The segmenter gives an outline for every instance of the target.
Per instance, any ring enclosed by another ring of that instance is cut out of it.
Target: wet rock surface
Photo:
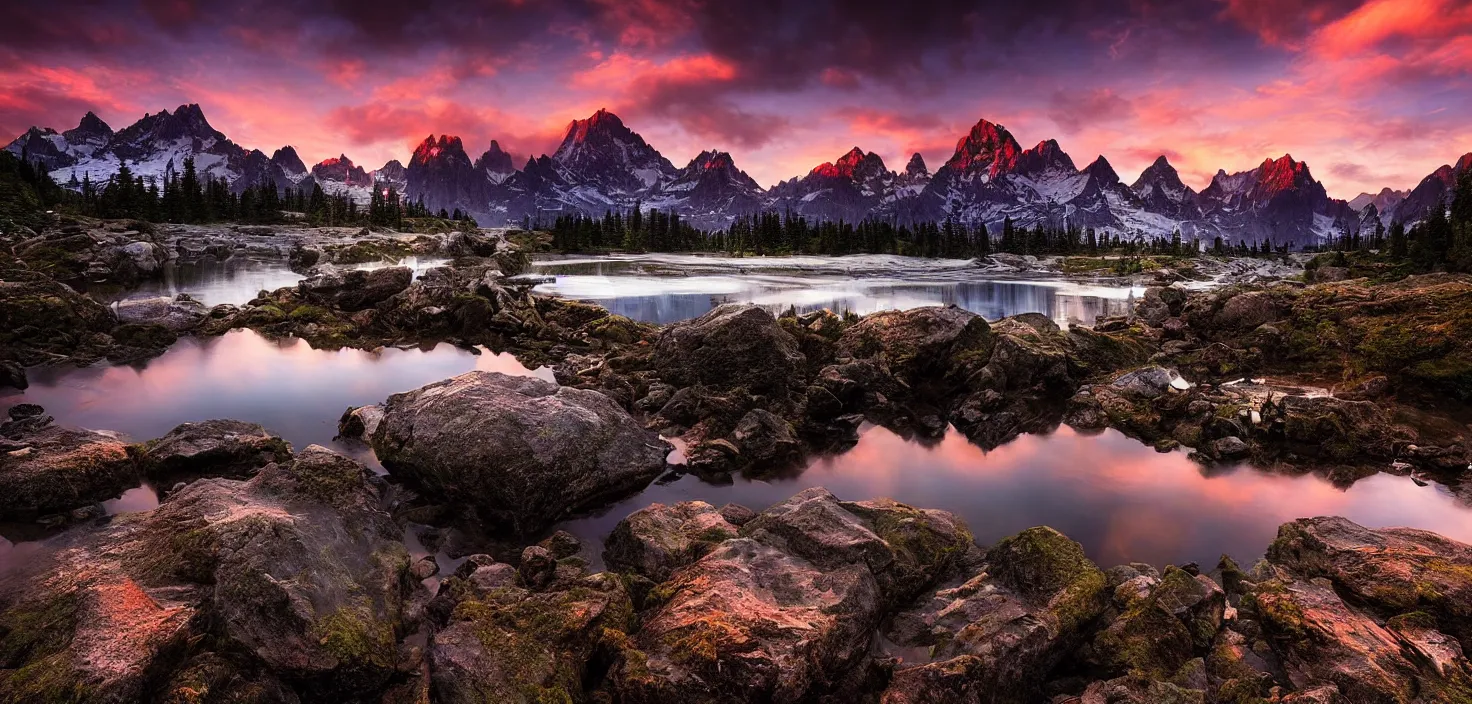
[[[58,426],[38,405],[20,404],[9,409],[9,419],[0,423],[0,520],[33,519],[47,514],[64,512],[115,497],[123,490],[136,484],[139,474],[126,442],[114,434]]]
[[[7,573],[3,612],[6,663],[0,673],[0,695],[7,701],[134,701],[159,690],[167,700],[214,686],[222,693],[357,699],[382,688],[398,675],[398,640],[405,630],[401,584],[409,559],[361,464],[314,445],[289,462],[270,464],[249,482],[215,479],[195,481],[154,511],[75,530],[54,539],[56,549],[48,560]]]
[[[472,372],[392,397],[381,405],[382,418],[367,439],[389,471],[432,495],[473,508],[483,520],[523,533],[535,532],[567,514],[642,488],[663,470],[668,444],[644,429],[604,394],[560,386],[546,381],[487,372]]]
[[[106,700],[353,701],[1415,702],[1460,702],[1471,697],[1464,645],[1472,635],[1472,548],[1422,531],[1367,529],[1337,518],[1288,523],[1254,569],[1093,565],[1070,539],[1040,527],[980,548],[954,516],[880,500],[851,502],[814,488],[763,511],[693,502],[646,508],[623,519],[604,547],[608,572],[588,575],[577,539],[542,532],[558,520],[641,488],[666,468],[660,433],[687,441],[685,472],[776,471],[851,442],[861,422],[878,422],[908,437],[936,438],[951,424],[983,447],[1065,422],[1083,428],[1113,427],[1163,448],[1188,447],[1203,464],[1245,461],[1289,470],[1324,465],[1343,483],[1382,469],[1455,480],[1470,461],[1464,423],[1424,422],[1423,411],[1453,416],[1468,394],[1467,276],[1432,275],[1379,285],[1327,274],[1315,285],[1238,285],[1200,292],[1170,285],[1148,289],[1134,315],[1065,330],[1038,314],[988,322],[952,307],[850,317],[824,312],[775,316],[754,306],[725,305],[698,319],[657,329],[582,303],[529,294],[525,257],[498,234],[461,232],[424,238],[286,227],[213,234],[192,227],[150,232],[87,227],[50,233],[0,265],[0,382],[20,388],[29,365],[147,358],[183,334],[212,335],[242,327],[334,348],[445,341],[514,351],[526,364],[554,366],[560,386],[475,372],[345,413],[342,435],[366,439],[392,473],[387,481],[318,446],[296,453],[258,426],[223,420],[193,424],[134,447],[104,433],[58,428],[24,403],[0,429],[4,519],[75,513],[48,556],[0,579],[0,701]],[[229,257],[235,252],[275,252],[309,277],[240,306],[203,307],[186,299],[137,300],[110,311],[60,281],[121,283],[152,275],[169,257]],[[424,516],[512,536],[512,543],[443,571],[433,558],[410,561],[396,516]],[[97,506],[148,473],[197,475],[151,511],[108,519]],[[346,271],[338,266],[432,252],[459,258],[414,280],[406,267]]]
[[[662,379],[678,386],[702,385],[718,389],[745,388],[751,392],[783,396],[787,394],[806,361],[793,338],[780,328],[772,315],[759,307],[727,303],[692,321],[671,326],[663,332],[655,348],[656,368]]]
[[[145,473],[153,477],[187,474],[197,475],[206,472],[219,476],[248,476],[270,463],[290,461],[292,451],[287,443],[258,424],[218,419],[180,425],[161,437],[143,444],[135,453]]]

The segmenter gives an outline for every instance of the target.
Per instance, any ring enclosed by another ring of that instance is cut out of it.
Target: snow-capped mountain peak
[[[496,140],[492,140],[487,150],[476,161],[474,165],[476,170],[484,174],[487,180],[495,185],[502,182],[516,171],[511,155],[503,150]]]
[[[656,189],[660,183],[674,177],[676,170],[672,163],[651,146],[637,133],[631,130],[613,113],[601,109],[588,118],[571,122],[563,141],[552,157],[575,182],[595,185],[612,195],[637,193]]]
[[[344,153],[337,157],[329,158],[313,166],[311,170],[312,175],[320,182],[331,182],[338,183],[348,186],[372,186],[372,180],[361,166],[356,165]]]
[[[1078,171],[1072,160],[1061,148],[1055,140],[1048,139],[1019,154],[1013,172],[1032,177],[1041,177],[1045,175],[1072,175]]]
[[[982,118],[958,143],[955,153],[944,166],[956,171],[971,173],[982,172],[987,178],[995,178],[1000,175],[1014,170],[1021,155],[1022,150],[1016,139],[1002,126]]]
[[[399,193],[403,193],[407,185],[407,169],[397,160],[390,160],[381,167],[369,174],[374,184],[385,184],[392,187]]]
[[[278,167],[294,182],[299,182],[311,173],[310,172],[293,147],[289,145],[277,149],[270,158],[270,162]]]
[[[1379,213],[1394,207],[1408,196],[1410,191],[1399,191],[1386,187],[1376,194],[1363,192],[1349,201],[1349,206],[1356,211],[1363,211],[1372,205],[1375,209],[1377,217]]]
[[[912,179],[928,179],[930,175],[929,171],[922,155],[918,151],[909,158],[904,175]]]

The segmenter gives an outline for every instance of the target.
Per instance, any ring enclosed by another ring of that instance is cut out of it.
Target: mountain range
[[[1188,187],[1163,155],[1127,185],[1103,155],[1080,168],[1054,139],[1024,149],[1005,127],[982,119],[958,140],[953,155],[933,173],[917,152],[900,172],[890,169],[879,155],[856,147],[834,160],[766,190],[737,166],[729,152],[707,150],[679,168],[606,109],[570,123],[555,153],[530,158],[519,168],[495,140],[473,161],[458,136],[430,135],[415,148],[407,166],[394,159],[371,172],[342,154],[308,168],[290,145],[269,155],[238,146],[210,125],[197,104],[148,115],[117,133],[90,111],[71,131],[33,127],[5,148],[43,164],[60,184],[78,187],[83,178],[104,182],[124,164],[145,179],[166,178],[192,156],[199,173],[226,180],[236,192],[257,184],[274,183],[279,189],[321,187],[366,204],[376,184],[389,185],[433,209],[468,211],[484,225],[517,224],[527,217],[545,220],[567,212],[594,215],[637,207],[676,211],[697,227],[720,229],[740,216],[771,209],[819,220],[859,221],[871,217],[899,223],[951,219],[996,229],[1008,218],[1018,225],[1076,225],[1125,236],[1168,236],[1178,229],[1186,238],[1311,243],[1381,223],[1418,221],[1448,193],[1459,174],[1472,168],[1472,153],[1436,170],[1409,191],[1384,190],[1347,201],[1330,198],[1305,164],[1287,155],[1232,174],[1222,169],[1201,192]]]

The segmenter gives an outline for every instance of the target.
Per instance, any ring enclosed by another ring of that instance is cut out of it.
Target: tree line
[[[1407,229],[1401,221],[1395,219],[1388,227],[1377,220],[1370,232],[1353,231],[1335,239],[1320,249],[1338,253],[1375,252],[1392,262],[1408,263],[1417,271],[1433,271],[1442,269],[1454,272],[1472,272],[1472,168],[1460,173],[1450,195],[1433,206],[1427,217]]]
[[[24,185],[33,202],[14,209],[63,209],[90,217],[145,220],[155,222],[200,224],[218,222],[273,224],[298,219],[317,226],[350,226],[371,225],[400,228],[406,219],[438,217],[474,225],[473,218],[459,210],[431,212],[421,200],[409,200],[388,184],[375,184],[367,208],[361,206],[346,193],[328,193],[315,181],[308,187],[278,189],[275,183],[252,184],[236,193],[225,179],[198,173],[193,157],[185,157],[181,171],[170,170],[162,179],[146,178],[133,172],[125,162],[116,173],[101,183],[91,181],[90,173],[62,188],[39,164],[4,151],[0,171]]]
[[[997,252],[1024,255],[1094,255],[1106,253],[1165,255],[1185,255],[1202,250],[1198,240],[1184,241],[1179,230],[1170,237],[1130,238],[1077,225],[1020,227],[1006,217],[995,235],[983,224],[972,225],[951,219],[902,225],[870,218],[857,223],[810,219],[790,212],[769,211],[735,218],[727,228],[710,231],[698,230],[673,212],[637,208],[627,213],[609,210],[600,218],[577,213],[560,215],[549,225],[529,221],[528,229],[547,229],[552,235],[552,248],[566,252],[594,252],[611,250],[776,255],[800,254],[817,255],[888,254],[935,258],[974,258]],[[1241,243],[1228,247],[1218,238],[1214,244],[1214,252],[1242,256],[1263,256],[1287,253],[1287,245],[1267,242]]]

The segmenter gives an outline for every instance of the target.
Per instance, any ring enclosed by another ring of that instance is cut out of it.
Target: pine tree
[[[1391,258],[1399,260],[1405,258],[1408,254],[1408,244],[1404,224],[1397,220],[1392,222],[1389,232],[1389,245]]]

